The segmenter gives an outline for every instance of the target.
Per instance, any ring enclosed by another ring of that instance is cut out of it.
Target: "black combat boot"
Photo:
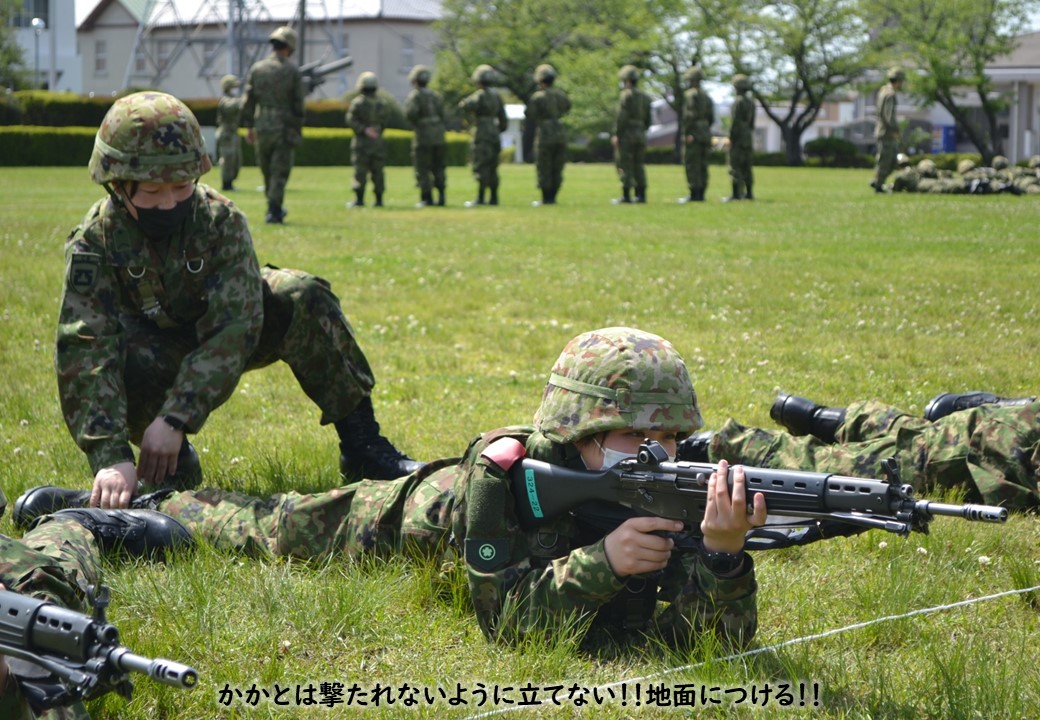
[[[800,436],[809,434],[827,443],[836,443],[836,431],[845,422],[845,408],[821,406],[806,398],[780,393],[771,407],[770,416],[774,421],[783,426],[793,435]]]
[[[555,188],[548,191],[548,198],[546,204],[552,205],[556,204],[556,200],[559,188]]]
[[[488,204],[496,207],[499,203],[498,198],[498,186],[490,186],[490,195]]]
[[[383,196],[382,192],[375,192],[375,198],[374,207],[383,207]]]
[[[976,391],[961,394],[943,393],[938,395],[929,402],[924,412],[924,418],[932,422],[958,411],[975,408],[987,404],[994,404],[1000,406],[1014,406],[1025,405],[1036,401],[1037,397],[1005,398],[991,393]]]
[[[88,508],[91,492],[88,490],[77,490],[52,486],[39,486],[28,490],[19,497],[15,504],[12,520],[19,529],[26,530],[36,518],[70,508]],[[172,488],[167,488],[136,496],[130,500],[130,509],[156,510],[160,502],[176,491]]]
[[[478,192],[478,196],[476,202],[477,205],[484,205],[487,188],[486,184],[480,184]]]
[[[636,194],[635,203],[646,203],[646,186],[636,186]]]
[[[66,519],[75,521],[91,532],[102,551],[106,553],[121,553],[132,557],[153,556],[162,557],[166,551],[173,549],[183,551],[194,547],[194,540],[189,530],[176,519],[156,511],[143,509],[119,510],[108,510],[96,508],[80,508],[76,509],[65,509],[39,519],[36,524]]]
[[[400,452],[389,440],[382,436],[370,398],[366,397],[350,415],[334,424],[340,436],[340,474],[348,481],[355,481],[363,478],[380,480],[393,479],[407,475],[421,468],[423,464]]]
[[[752,183],[748,181],[745,185],[746,191],[744,195],[744,199],[749,200],[753,200]]]
[[[364,188],[354,190],[355,196],[355,201],[351,205],[351,207],[364,207]]]
[[[680,442],[677,447],[676,460],[680,461],[706,463],[710,462],[709,453],[709,449],[711,441],[714,435],[714,431],[704,431],[694,434]]]
[[[420,196],[420,200],[416,207],[427,207],[433,205],[432,196],[432,191],[421,191]]]
[[[624,187],[622,192],[622,196],[614,202],[628,204],[632,202],[631,197],[631,191],[628,187]]]
[[[737,201],[742,199],[741,190],[741,184],[735,181],[732,184],[731,196],[723,198],[723,202]]]
[[[226,192],[229,191],[234,191],[234,187],[232,183],[230,182],[223,182],[222,185],[222,191]]]
[[[268,224],[283,224],[285,215],[286,215],[281,206],[274,203],[268,202],[268,208],[265,219]]]
[[[445,206],[445,187],[438,187],[437,190],[438,197],[437,200],[437,206],[441,207]],[[432,203],[432,197],[431,200]]]

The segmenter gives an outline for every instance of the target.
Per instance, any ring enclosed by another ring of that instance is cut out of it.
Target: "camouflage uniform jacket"
[[[263,283],[244,215],[228,200],[201,183],[195,189],[193,214],[165,244],[165,252],[143,236],[135,221],[109,198],[96,203],[66,241],[67,269],[59,319],[55,363],[63,413],[70,432],[89,459],[93,471],[134,459],[129,443],[123,370],[128,350],[123,318],[167,328],[192,328],[199,345],[185,357],[160,413],[181,419],[189,432],[198,432],[211,411],[228,399],[258,342],[263,322]]]
[[[731,110],[730,142],[731,146],[750,149],[753,143],[753,132],[755,121],[755,105],[749,93],[738,93]]]
[[[566,142],[566,132],[560,118],[568,113],[571,108],[571,102],[565,92],[553,86],[533,93],[528,103],[525,112],[525,118],[536,127],[538,142],[545,144],[562,144]]]
[[[875,128],[875,139],[880,140],[898,140],[900,133],[896,117],[897,94],[891,84],[887,84],[879,90],[876,103],[877,113]]]
[[[367,95],[363,93],[359,93],[351,102],[346,115],[346,125],[353,130],[352,147],[356,148],[360,145],[370,147],[379,146],[383,144],[382,133],[386,120],[386,107],[383,101],[376,95]],[[379,137],[371,138],[365,132],[365,128],[374,127],[379,133]]]
[[[716,577],[704,567],[697,552],[674,552],[669,566],[656,578],[636,577],[625,580],[616,577],[607,562],[602,529],[598,532],[581,529],[575,515],[567,514],[526,532],[520,525],[508,473],[496,463],[495,442],[510,437],[524,445],[527,457],[584,470],[584,466],[574,446],[554,444],[528,426],[516,426],[485,433],[469,445],[457,476],[452,521],[453,537],[464,553],[472,602],[482,630],[489,639],[517,643],[529,633],[563,628],[569,619],[594,618],[608,630],[654,630],[678,643],[689,642],[701,629],[716,629],[723,637],[745,643],[754,635],[757,620],[755,575],[752,560],[745,554],[744,572],[733,578]],[[657,600],[667,601],[668,606],[658,610]]]
[[[437,93],[425,87],[414,89],[407,97],[405,103],[405,115],[414,128],[414,144],[422,146],[445,145],[445,112],[442,99]]]
[[[303,124],[305,96],[302,77],[297,67],[291,60],[273,54],[251,66],[246,82],[241,120],[243,127],[254,127],[257,132],[274,134],[288,130],[299,131]]]
[[[699,88],[694,87],[687,90],[684,95],[683,118],[683,135],[693,135],[694,142],[707,144],[711,143],[711,127],[714,122],[714,106],[709,95]]]
[[[225,95],[218,100],[217,113],[217,118],[218,126],[216,135],[218,142],[223,139],[237,135],[240,124],[242,111],[242,99]]]
[[[475,124],[474,142],[478,143],[485,142],[493,144],[500,142],[499,135],[508,128],[508,120],[503,102],[495,92],[489,89],[481,88],[459,102],[458,107],[460,111],[472,118]]]
[[[622,142],[646,142],[646,131],[651,121],[651,102],[649,96],[636,88],[626,88],[621,92],[617,109],[613,133]]]

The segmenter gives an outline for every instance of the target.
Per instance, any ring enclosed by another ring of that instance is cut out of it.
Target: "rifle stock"
[[[39,673],[33,673],[33,679],[22,682],[23,691],[33,708],[39,711],[88,699],[113,691],[129,699],[133,687],[126,673],[142,673],[166,685],[188,689],[196,686],[198,675],[193,668],[174,661],[160,658],[152,659],[133,653],[119,642],[119,630],[104,619],[104,609],[108,600],[107,588],[102,587],[95,602],[96,611],[93,617],[47,602],[4,590],[0,591],[0,653],[47,670],[54,677],[44,682],[38,681]],[[13,668],[16,677],[22,675]]]
[[[616,503],[636,511],[683,521],[690,532],[697,533],[706,506],[708,478],[718,468],[714,464],[670,461],[659,443],[644,443],[635,458],[624,460],[611,468],[596,472],[567,469],[527,458],[510,471],[519,518],[524,528],[531,528],[591,501]],[[887,479],[857,478],[826,473],[744,467],[748,500],[761,491],[770,515],[819,520],[831,520],[864,528],[879,528],[904,536],[912,531],[925,532],[934,516],[942,515],[977,521],[1005,523],[1008,511],[1002,507],[972,504],[958,505],[914,499],[912,487],[899,483],[897,465],[891,459],[883,462]],[[732,489],[732,467],[727,480]]]

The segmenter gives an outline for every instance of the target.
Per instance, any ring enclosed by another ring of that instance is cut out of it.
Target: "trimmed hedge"
[[[0,126],[0,166],[86,166],[92,152],[96,128],[90,127]],[[303,166],[314,165],[333,166],[350,164],[350,143],[353,133],[347,129],[321,128],[303,128],[304,143],[296,150],[296,165]],[[410,152],[412,132],[400,130],[387,130],[384,134],[388,165],[411,166]],[[449,165],[461,166],[467,164],[469,136],[461,133],[447,133],[447,161]],[[253,145],[243,142],[243,159],[246,165],[256,165]]]

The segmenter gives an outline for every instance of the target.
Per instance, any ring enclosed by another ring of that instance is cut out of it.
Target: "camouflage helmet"
[[[471,78],[472,82],[489,86],[494,84],[495,76],[495,71],[489,64],[481,64],[476,67],[473,72]]]
[[[197,179],[212,168],[198,121],[189,108],[175,97],[155,90],[128,95],[116,101],[106,114],[97,133],[88,169],[94,182],[101,184],[117,180],[140,182],[180,182]]]
[[[1031,169],[1035,169],[1040,167],[1040,155],[1034,155],[1029,158],[1027,165]]]
[[[900,81],[905,80],[906,76],[904,70],[897,66],[892,66],[887,72],[887,79],[891,82]]]
[[[917,167],[918,172],[927,177],[931,177],[937,175],[937,167],[934,161],[928,157],[918,162]]]
[[[975,162],[970,159],[966,158],[959,161],[957,167],[957,172],[960,174],[964,174],[973,170],[976,166]]]
[[[356,83],[356,90],[362,91],[365,90],[374,90],[378,88],[378,79],[375,73],[370,71],[367,71],[360,74]]]
[[[997,155],[992,159],[991,164],[991,168],[998,170],[1007,169],[1009,165],[1009,161],[1007,157],[1002,155]]]
[[[553,442],[568,443],[602,432],[630,427],[688,434],[702,427],[703,423],[692,382],[683,359],[669,342],[658,336],[632,328],[614,327],[584,333],[571,340],[562,352],[553,367],[534,421],[538,430]]]
[[[744,74],[735,74],[732,80],[732,85],[737,92],[748,92],[751,88],[751,82],[748,76]]]
[[[557,73],[554,67],[549,64],[541,64],[534,70],[534,78],[536,82],[552,81],[557,77]]]
[[[430,68],[424,65],[417,65],[412,68],[409,74],[408,78],[410,82],[419,85],[425,85],[430,81],[432,74]]]
[[[295,51],[297,44],[297,35],[295,30],[288,26],[280,26],[273,31],[269,36],[269,42],[278,42],[288,46],[291,50]]]
[[[901,167],[905,167],[910,165],[910,159],[908,155],[904,153],[898,153],[896,159],[897,165]]]
[[[619,79],[623,81],[637,82],[640,78],[640,70],[633,65],[627,64],[619,69]]]
[[[702,69],[700,65],[694,65],[686,70],[683,75],[684,81],[688,84],[701,81],[703,77]]]
[[[238,87],[242,84],[234,74],[227,74],[221,78],[220,84],[223,92],[227,92],[232,89]]]

